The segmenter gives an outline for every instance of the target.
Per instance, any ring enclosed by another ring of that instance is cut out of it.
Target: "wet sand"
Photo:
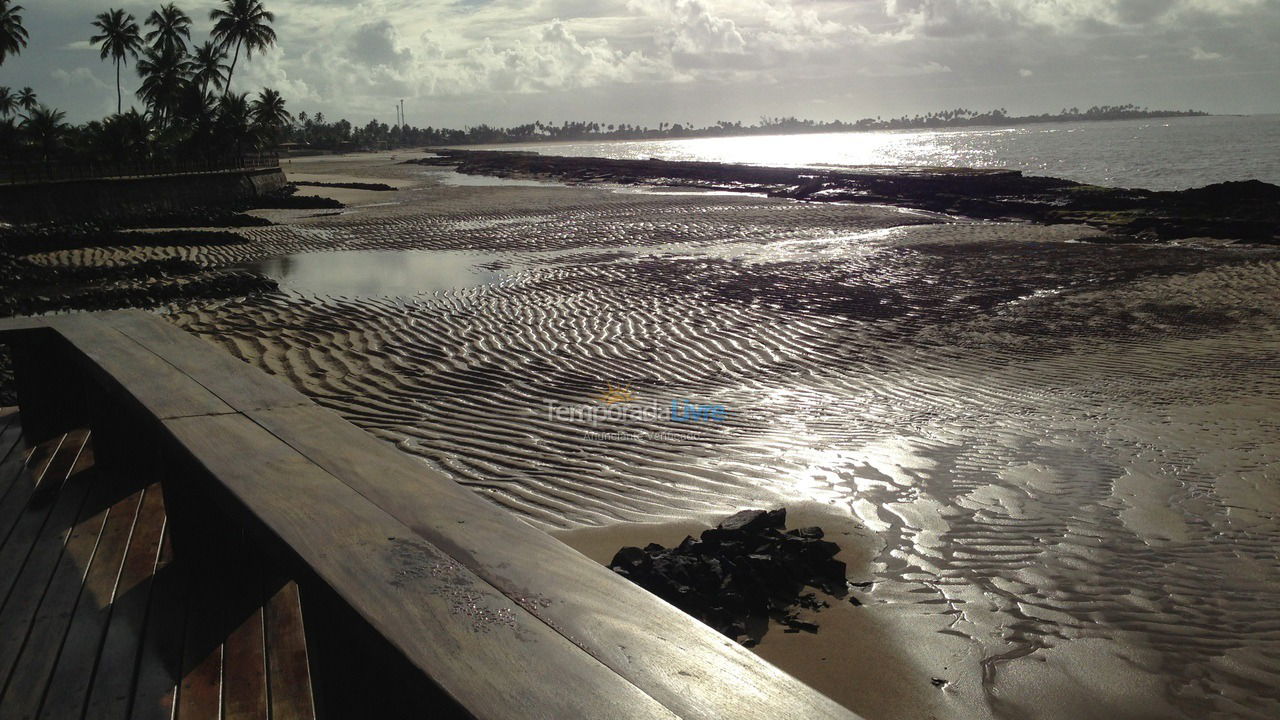
[[[971,222],[887,207],[470,179],[461,185],[447,171],[394,164],[410,155],[297,159],[289,170],[308,180],[385,182],[403,188],[394,194],[306,187],[305,194],[345,193],[345,212],[262,211],[287,225],[242,230],[244,245],[83,249],[40,256],[48,264],[114,263],[137,257],[182,257],[232,267],[279,255],[338,250],[443,251],[498,279],[399,299],[286,284],[284,292],[249,299],[179,303],[165,308],[172,320],[295,385],[354,422],[592,557],[605,562],[622,544],[673,543],[739,508],[788,506],[797,524],[820,524],[841,546],[862,607],[840,602],[816,614],[818,634],[769,632],[757,652],[869,718],[1059,718],[1274,717],[1280,714],[1280,521],[1280,252],[1256,248],[1087,244],[1088,228]],[[595,428],[556,419],[549,407],[592,404],[607,384],[624,385],[660,409],[656,420]],[[727,407],[728,421],[677,427],[661,414],[672,398]]]

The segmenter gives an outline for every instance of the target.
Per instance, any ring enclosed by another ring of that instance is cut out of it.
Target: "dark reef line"
[[[840,169],[786,168],[689,161],[637,160],[550,156],[526,152],[449,149],[430,149],[437,157],[406,161],[417,164],[455,167],[459,173],[555,180],[572,183],[645,184],[761,193],[795,200],[887,204],[979,219],[1084,224],[1107,234],[1098,240],[1118,242],[1166,241],[1197,237],[1270,244],[1280,242],[1280,187],[1255,180],[1219,183],[1195,189],[1170,191],[1100,187],[1057,178],[1022,175],[1021,171],[955,168],[862,168]]]

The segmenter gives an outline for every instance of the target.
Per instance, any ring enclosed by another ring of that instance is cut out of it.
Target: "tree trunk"
[[[122,95],[121,90],[120,67],[120,60],[117,58],[116,63],[117,89],[118,102],[117,109],[117,115],[122,114]]]
[[[231,82],[234,72],[236,64],[238,60],[238,56],[242,41],[237,41],[236,49],[233,56],[233,60],[228,73],[228,77],[226,82],[225,93],[229,95],[232,91],[231,86]]]

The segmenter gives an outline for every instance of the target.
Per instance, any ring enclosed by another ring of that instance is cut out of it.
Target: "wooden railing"
[[[27,184],[74,180],[126,177],[137,177],[224,172],[228,171],[279,167],[279,153],[259,153],[240,157],[162,161],[155,160],[114,162],[67,163],[10,163],[0,164],[0,184]]]
[[[229,536],[291,570],[316,613],[307,623],[372,676],[395,679],[395,687],[423,692],[404,713],[378,712],[383,695],[368,691],[360,717],[469,717],[481,720],[525,720],[529,718],[608,718],[612,720],[858,720],[856,716],[705,625],[388,444],[362,431],[275,379],[147,312],[125,312],[0,319],[0,339],[11,346],[24,433],[40,434],[88,424],[95,439],[95,463],[160,478],[176,554],[205,552]],[[353,640],[333,644],[335,634]]]

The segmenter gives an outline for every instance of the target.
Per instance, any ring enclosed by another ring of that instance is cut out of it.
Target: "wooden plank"
[[[0,544],[3,542],[16,519],[25,509],[32,493],[39,481],[42,470],[52,459],[62,441],[60,437],[34,448],[26,449],[24,443],[18,442],[10,448],[9,452],[0,463]]]
[[[108,520],[95,552],[73,615],[47,684],[49,691],[42,701],[31,693],[32,700],[20,702],[10,701],[20,717],[36,717],[35,705],[40,702],[39,715],[46,718],[80,718],[83,712],[94,673],[111,618],[120,577],[145,491],[140,489],[115,502],[109,511]],[[108,481],[119,489],[124,483],[114,477]]]
[[[314,407],[255,411],[247,414],[257,423],[409,527],[419,536],[458,559],[463,565],[681,716],[729,718],[854,718],[854,714],[691,617],[542,532],[497,509],[458,484],[323,409]]]
[[[135,681],[138,660],[146,628],[147,609],[153,585],[153,574],[156,570],[165,517],[159,483],[146,487],[130,541],[111,612],[110,622],[85,706],[84,720],[121,720],[127,716]]]
[[[27,453],[27,447],[22,441],[22,428],[20,423],[14,423],[0,438],[0,505],[4,504],[8,492],[15,486],[22,475],[22,471],[26,463]]]
[[[0,688],[6,682],[16,663],[26,637],[47,590],[56,586],[78,588],[78,584],[72,584],[75,573],[74,565],[64,565],[62,560],[65,546],[74,539],[80,549],[87,542],[96,543],[96,534],[92,534],[85,516],[92,514],[86,507],[86,496],[93,485],[94,473],[90,471],[77,475],[66,482],[57,498],[53,512],[42,533],[35,543],[0,610]],[[81,455],[86,456],[91,452],[87,448]]]
[[[268,574],[264,584],[269,596],[265,611],[266,644],[271,716],[272,720],[314,720],[316,713],[300,598],[297,584],[291,580],[283,582],[282,577]]]
[[[182,658],[182,676],[179,686],[174,717],[178,720],[219,720],[222,713],[223,636],[221,629],[222,580],[209,556],[203,556],[201,565],[191,567],[194,577],[186,618]]]
[[[169,323],[159,316],[141,311],[102,314],[102,320],[177,367],[228,405],[237,410],[308,405],[311,400],[283,382],[242,361],[235,358],[213,345]]]
[[[0,342],[4,342],[5,336],[26,331],[37,330],[47,327],[47,319],[42,317],[22,316],[0,318]]]
[[[7,596],[34,547],[35,543],[57,506],[56,497],[67,478],[86,469],[92,461],[92,454],[83,452],[87,439],[87,432],[79,431],[64,438],[58,449],[41,472],[40,484],[44,486],[38,496],[32,496],[14,523],[6,538],[0,544],[0,599]]]
[[[0,431],[0,460],[6,459],[13,448],[18,446],[18,440],[21,435],[21,420],[16,408],[8,408],[9,411],[3,419],[4,426],[2,431]]]
[[[224,720],[268,720],[268,697],[262,586],[260,581],[257,559],[242,543],[236,543],[230,549],[232,553],[222,571],[224,627],[233,628],[227,636],[224,647],[223,696]]]
[[[35,603],[37,608],[26,632],[12,635],[8,632],[0,633],[0,675],[8,678],[5,694],[0,699],[0,707],[10,708],[27,699],[36,691],[43,692],[47,678],[80,595],[86,573],[92,561],[94,551],[108,519],[104,484],[92,485],[93,492],[83,505],[80,518],[71,533],[46,588]],[[11,601],[0,616],[6,622],[12,617],[20,623],[30,618],[23,607],[25,617],[17,616]],[[91,478],[93,473],[84,473],[81,478]]]
[[[211,416],[166,421],[165,426],[208,478],[202,486],[224,511],[242,517],[259,537],[288,551],[426,676],[477,718],[675,717],[662,706],[579,649],[463,567],[266,432],[241,416]],[[202,473],[183,474],[193,480]]]
[[[90,316],[59,316],[50,320],[53,329],[77,350],[82,364],[95,381],[115,399],[126,406],[145,410],[149,417],[161,419],[196,415],[230,413],[232,409],[190,377],[124,334]]]
[[[179,681],[182,676],[183,637],[187,603],[190,594],[191,578],[187,564],[174,561],[172,544],[169,540],[167,527],[153,579],[149,602],[147,620],[133,693],[129,706],[131,720],[172,720]],[[122,716],[114,715],[106,716],[114,720]]]
[[[17,479],[0,500],[0,543],[4,543],[21,517],[25,513],[32,498],[40,484],[50,463],[54,460],[65,438],[60,437],[45,442],[34,448],[23,460],[23,467],[18,473]]]

